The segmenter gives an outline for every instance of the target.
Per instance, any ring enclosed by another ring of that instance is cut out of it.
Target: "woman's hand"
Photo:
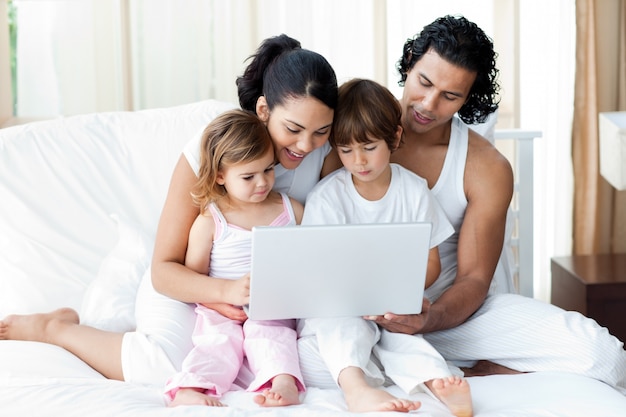
[[[428,327],[427,325],[429,321],[429,312],[431,304],[427,298],[424,298],[422,308],[422,312],[419,314],[405,315],[398,315],[391,313],[387,313],[382,316],[365,316],[364,318],[375,322],[385,329],[391,332],[397,333],[412,334],[425,333]]]
[[[246,321],[248,317],[241,307],[235,306],[230,304],[222,303],[208,303],[206,304],[202,303],[202,305],[219,313],[225,317],[229,319],[242,322]]]

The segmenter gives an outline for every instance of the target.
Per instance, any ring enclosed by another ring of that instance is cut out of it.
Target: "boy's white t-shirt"
[[[302,224],[343,224],[376,223],[425,222],[432,222],[431,243],[431,248],[437,246],[451,235],[454,231],[443,210],[429,189],[426,181],[422,178],[397,164],[390,164],[392,173],[390,185],[385,195],[380,200],[372,201],[364,199],[355,188],[350,172],[344,168],[340,169],[326,177],[315,187],[307,197]]]
[[[304,204],[307,195],[318,182],[320,178],[321,171],[325,158],[331,150],[330,144],[327,141],[323,146],[313,151],[305,157],[297,168],[293,170],[288,170],[279,164],[275,166],[275,184],[273,190],[284,193]],[[183,153],[194,172],[198,175],[200,164],[200,146],[203,129],[188,142],[183,150]]]

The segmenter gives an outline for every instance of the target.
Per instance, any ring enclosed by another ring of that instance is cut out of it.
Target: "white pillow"
[[[118,238],[117,243],[110,253],[103,259],[96,277],[88,287],[84,296],[80,313],[81,323],[104,330],[119,332],[133,331],[136,327],[135,316],[135,302],[138,287],[144,274],[148,269],[152,255],[153,239],[138,226],[126,220],[121,220],[119,215],[113,213],[111,217],[117,222]]]

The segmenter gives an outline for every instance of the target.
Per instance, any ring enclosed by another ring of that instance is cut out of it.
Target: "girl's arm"
[[[185,265],[191,269],[204,275],[208,275],[210,268],[211,253],[215,228],[215,222],[209,212],[198,216],[191,227],[188,240],[188,246],[185,259]]]
[[[181,156],[174,170],[158,226],[152,263],[152,282],[155,290],[162,294],[182,302],[193,303],[209,303],[224,302],[232,304],[239,304],[241,299],[233,296],[231,289],[234,281],[220,279],[208,279],[206,274],[199,273],[185,266],[185,260],[188,241],[192,225],[199,214],[199,209],[193,202],[190,194],[197,178],[184,156]]]

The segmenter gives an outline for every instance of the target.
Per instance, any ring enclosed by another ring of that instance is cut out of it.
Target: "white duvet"
[[[133,112],[100,113],[41,122],[0,130],[0,315],[48,311],[63,306],[76,308],[85,322],[108,330],[132,330],[134,323],[134,302],[137,286],[149,263],[154,233],[173,167],[185,143],[218,113],[233,105],[212,101],[205,101],[177,107]],[[0,341],[0,417],[47,416],[53,417],[80,416],[328,416],[349,415],[339,390],[308,389],[302,405],[264,410],[253,403],[251,394],[234,387],[224,400],[228,408],[192,407],[165,408],[160,387],[140,386],[106,379],[68,352],[58,347],[32,342]],[[512,376],[469,377],[477,417],[587,416],[626,417],[626,397],[598,381],[563,373],[536,373]],[[426,416],[450,416],[445,407],[424,394],[415,394],[424,404],[415,414]],[[393,385],[389,390],[402,395]]]

